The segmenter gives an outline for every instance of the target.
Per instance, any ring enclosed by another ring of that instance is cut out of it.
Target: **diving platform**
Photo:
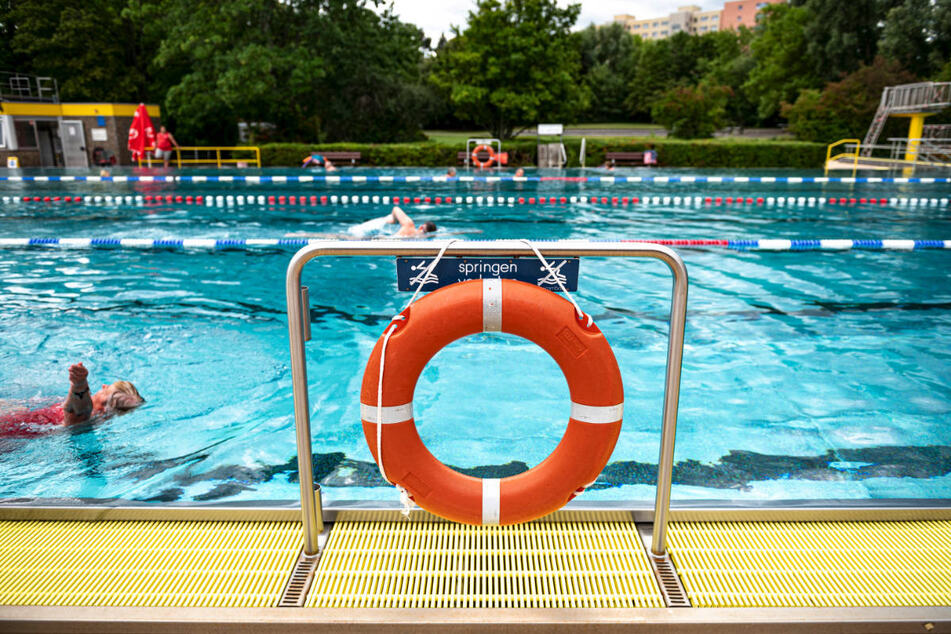
[[[879,106],[862,143],[864,156],[870,156],[888,118],[892,116],[911,118],[908,139],[922,138],[924,118],[951,106],[951,82],[923,82],[918,83],[886,87],[883,91]]]
[[[864,139],[843,139],[828,145],[825,170],[850,170],[854,173],[858,170],[902,170],[903,174],[910,175],[918,168],[933,170],[951,170],[951,132],[948,125],[924,125],[926,117],[951,107],[951,82],[923,82],[919,83],[886,87],[883,91],[880,103]],[[887,144],[880,143],[879,138],[889,117],[909,118],[908,136],[899,138],[889,138]]]

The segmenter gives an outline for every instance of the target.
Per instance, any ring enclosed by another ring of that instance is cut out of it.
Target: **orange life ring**
[[[513,524],[534,520],[560,508],[597,478],[611,456],[622,426],[623,390],[620,372],[611,347],[597,326],[578,318],[572,303],[550,291],[521,281],[488,279],[460,282],[432,292],[407,308],[387,342],[382,391],[382,462],[388,479],[406,489],[412,499],[422,508],[447,519],[474,525]],[[413,418],[412,403],[416,383],[426,364],[441,348],[462,337],[484,331],[499,331],[518,335],[537,343],[555,359],[570,384],[571,412],[566,433],[550,456],[529,471],[501,479],[482,479],[461,474],[440,462],[422,443]],[[377,461],[377,402],[382,336],[372,351],[364,373],[361,394],[361,416],[365,437]]]
[[[481,169],[492,166],[496,159],[496,154],[490,145],[482,144],[474,148],[471,154],[472,164]],[[478,155],[480,151],[484,151],[488,153],[489,157],[485,161],[481,161]]]

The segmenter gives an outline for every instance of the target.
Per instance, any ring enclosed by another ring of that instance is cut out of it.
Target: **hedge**
[[[605,153],[611,151],[643,151],[650,144],[657,150],[659,165],[669,167],[748,168],[790,168],[809,169],[822,167],[827,149],[824,144],[781,140],[713,139],[707,140],[684,140],[661,138],[594,138],[586,141],[586,166],[595,167],[605,163]],[[371,144],[343,143],[318,145],[294,143],[275,143],[260,146],[263,166],[267,167],[278,166],[299,166],[303,158],[313,151],[358,151],[362,153],[361,166],[399,166],[444,167],[457,164],[457,153],[465,149],[463,145],[450,145],[429,141],[419,143],[397,144]],[[508,152],[511,166],[535,166],[536,139],[503,141],[503,150]],[[565,140],[569,167],[579,167],[580,139],[573,138]]]

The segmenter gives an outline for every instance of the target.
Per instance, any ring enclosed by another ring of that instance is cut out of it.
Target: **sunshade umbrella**
[[[155,134],[154,129],[146,108],[145,104],[140,104],[134,114],[132,124],[129,131],[128,142],[128,148],[131,152],[133,161],[140,159],[143,155],[146,148],[153,148],[155,144]]]

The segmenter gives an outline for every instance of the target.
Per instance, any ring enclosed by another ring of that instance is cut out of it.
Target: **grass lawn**
[[[565,128],[580,129],[663,129],[662,125],[650,123],[614,122],[610,123],[588,123],[566,124]]]
[[[464,144],[468,138],[491,138],[491,134],[487,131],[426,130],[425,133],[429,140],[444,144],[453,145]],[[622,123],[596,123],[566,124],[566,128],[585,130],[594,129],[617,129],[663,130],[662,126],[655,124],[648,124],[624,122]],[[580,136],[567,136],[564,138],[580,138]]]

